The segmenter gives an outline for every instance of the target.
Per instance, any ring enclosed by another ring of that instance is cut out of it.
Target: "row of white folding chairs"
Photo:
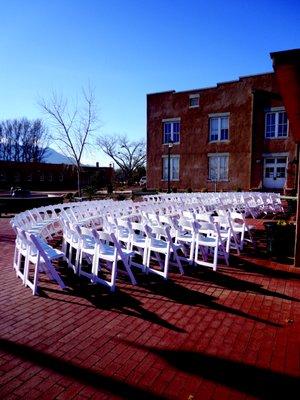
[[[201,226],[214,223],[215,227],[210,226],[210,231],[206,233],[206,236],[215,236],[220,244],[220,250],[227,263],[230,250],[234,249],[239,254],[243,247],[245,239],[245,235],[248,235],[248,240],[253,241],[250,229],[247,225],[243,215],[239,213],[219,210],[217,217],[205,212],[197,213],[189,211],[183,211],[182,214],[175,216],[171,216],[155,214],[147,217],[147,221],[158,225],[163,224],[167,224],[171,226],[174,232],[175,242],[177,242],[180,236],[181,241],[185,241],[190,244],[191,250],[189,257],[189,261],[193,261],[193,258],[197,233],[200,230],[199,223]],[[216,269],[217,262],[217,258],[215,253],[213,264],[213,269]],[[206,228],[201,228],[201,233],[205,235],[205,230],[208,230],[207,225]],[[224,252],[223,246],[226,248]]]
[[[65,256],[63,252],[53,248],[43,239],[39,235],[23,230],[18,227],[15,227],[16,233],[15,248],[13,262],[13,266],[18,277],[20,277],[24,286],[30,287],[34,296],[38,291],[39,277],[41,272],[46,273],[50,279],[58,283],[63,290],[66,287],[62,279],[56,270],[52,263],[54,260],[65,259]]]
[[[204,207],[208,211],[213,211],[221,206],[226,206],[229,208],[234,208],[239,211],[251,216],[255,218],[262,214],[281,212],[283,212],[283,208],[281,202],[279,193],[244,192],[221,192],[219,193],[181,193],[161,194],[154,196],[145,196],[143,200],[153,203],[174,202],[187,204],[198,203]]]
[[[201,265],[211,266],[215,271],[217,267],[217,259],[220,249],[227,263],[228,250],[227,246],[229,237],[224,233],[213,234],[214,229],[212,225],[203,227],[203,220],[198,227],[198,235],[195,228],[190,232],[186,232],[187,228],[187,223],[179,228],[175,236],[175,243],[173,242],[171,233],[163,225],[167,223],[174,232],[174,225],[168,224],[168,216],[158,215],[158,222],[163,223],[159,226],[154,219],[149,219],[149,215],[145,214],[143,216],[148,218],[145,222],[153,227],[140,229],[143,225],[131,222],[131,227],[126,232],[126,225],[120,225],[119,221],[112,230],[116,229],[117,237],[120,242],[127,243],[127,256],[122,256],[124,250],[118,249],[118,244],[114,239],[110,238],[114,243],[115,248],[114,253],[110,252],[109,256],[112,257],[114,262],[112,267],[113,271],[111,281],[106,283],[114,290],[115,284],[117,261],[122,259],[125,268],[130,276],[132,283],[135,283],[131,270],[127,265],[134,255],[133,250],[135,248],[142,252],[143,260],[141,266],[143,270],[155,272],[167,279],[170,256],[173,254],[180,272],[183,273],[183,271],[178,253],[179,247],[184,251],[182,244],[189,242],[194,251],[191,251],[188,260],[192,260]],[[36,263],[36,274],[39,270],[39,265],[48,265],[52,258],[61,258],[63,254],[68,255],[68,265],[72,265],[72,249],[76,250],[75,262],[72,267],[77,273],[81,265],[83,247],[86,251],[90,246],[87,241],[79,238],[78,234],[80,229],[86,229],[78,227],[76,232],[64,229],[64,238],[63,253],[59,253],[44,242],[37,238],[37,235],[29,232],[25,232],[26,240],[23,233],[17,227],[16,251],[14,265],[19,276],[22,275],[25,283],[31,287],[35,294],[37,286],[37,276],[34,280],[33,286],[29,285],[28,274],[28,267],[21,273],[20,264],[20,255]],[[43,243],[42,254],[38,258],[35,253],[27,252],[33,245],[24,246],[24,242],[28,245],[29,237],[31,234],[31,240],[39,240],[39,247]],[[158,256],[157,260],[163,271],[151,268],[150,262],[151,254],[156,255],[161,252],[165,255],[165,260],[163,264]],[[207,261],[208,255],[208,251],[205,252],[205,248],[214,248],[214,255],[212,263]],[[94,281],[105,282],[102,278],[96,278],[95,265],[92,270],[94,275]],[[199,250],[200,249],[203,260],[199,260]],[[66,243],[68,242],[69,248],[69,254],[67,254]],[[128,220],[127,228],[130,227],[130,220]],[[31,253],[35,258],[28,258]],[[190,241],[190,233],[194,239]],[[138,228],[140,234],[135,234]],[[94,253],[96,248],[92,246]],[[134,263],[132,264],[137,266],[140,264]],[[48,251],[45,254],[45,247]]]
[[[167,278],[172,255],[181,274],[183,270],[179,257],[178,251],[181,246],[173,242],[169,231],[169,227],[151,227],[137,223],[128,221],[120,220],[120,224],[116,225],[111,224],[106,226],[106,231],[100,231],[78,225],[72,225],[67,221],[63,221],[64,226],[63,245],[62,249],[68,260],[68,264],[76,273],[90,278],[92,282],[102,283],[114,290],[118,268],[117,261],[122,261],[125,270],[129,276],[132,284],[136,283],[131,267],[138,267],[147,273],[152,272]],[[106,279],[99,277],[102,265],[100,261],[105,261],[111,271],[110,278]],[[90,267],[88,272],[82,267],[83,257],[89,261]],[[153,268],[151,264],[151,260],[154,256],[161,269]],[[142,257],[142,261],[136,259],[139,253]],[[164,262],[159,255],[159,254],[164,255]]]
[[[12,224],[36,233],[39,232],[42,236],[47,237],[59,232],[61,228],[59,225],[59,215],[64,212],[68,215],[64,216],[74,223],[86,223],[90,221],[91,225],[94,223],[98,226],[101,222],[96,220],[103,214],[118,215],[135,214],[148,207],[151,202],[135,203],[131,201],[114,202],[111,200],[101,200],[88,202],[60,204],[59,205],[42,207],[27,211],[18,215],[12,220]],[[160,214],[162,211],[162,204],[165,204],[167,214],[173,207],[173,212],[176,207],[204,211],[212,211],[225,205],[229,208],[233,205],[234,208],[242,212],[247,211],[252,217],[256,217],[263,211],[267,209],[276,211],[281,210],[280,199],[277,195],[253,194],[244,194],[218,193],[216,194],[198,193],[196,194],[166,194],[160,195],[160,202],[152,201],[152,205],[159,206]],[[225,201],[229,195],[234,197],[235,201]],[[262,205],[268,202],[268,209]],[[239,195],[240,201],[236,200]],[[164,201],[169,199],[173,201]],[[255,198],[260,200],[253,200]],[[241,200],[243,198],[243,205]]]
[[[133,245],[141,248],[144,263],[147,258],[145,255],[147,245],[146,240],[146,232],[142,230],[141,226],[149,226],[160,229],[166,227],[170,227],[170,236],[175,245],[183,244],[187,245],[190,249],[187,261],[209,266],[216,270],[217,268],[218,257],[222,256],[228,265],[229,250],[234,249],[239,253],[243,246],[245,233],[247,230],[245,222],[241,214],[223,215],[222,214],[217,217],[213,217],[208,214],[194,214],[187,210],[182,217],[159,214],[155,214],[146,213],[141,215],[141,219],[139,223],[132,222],[128,219],[115,219],[115,221],[110,221],[108,228],[115,232],[117,237],[120,241],[125,243],[127,249],[132,249]],[[207,260],[209,252],[204,248],[214,249],[213,262]],[[201,250],[202,256],[202,260],[199,259],[199,249]],[[136,236],[135,232],[136,230],[140,231]],[[148,262],[145,267],[150,267]]]
[[[45,206],[25,211],[15,216],[11,221],[11,225],[40,235],[46,238],[50,238],[54,234],[61,232],[61,227],[59,223],[59,216],[64,212],[71,216],[77,221],[84,221],[89,218],[91,219],[98,215],[100,212],[111,204],[112,200],[105,200],[101,201],[80,203],[69,203]]]

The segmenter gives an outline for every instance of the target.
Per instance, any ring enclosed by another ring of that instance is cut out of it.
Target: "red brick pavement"
[[[0,399],[172,399],[286,399],[299,397],[300,347],[300,270],[279,262],[267,260],[263,252],[262,233],[258,235],[258,246],[256,250],[249,248],[241,257],[231,256],[230,267],[222,266],[217,273],[198,267],[188,270],[184,277],[172,272],[167,282],[148,276],[138,275],[139,285],[134,287],[120,280],[116,294],[110,294],[105,288],[92,286],[84,280],[79,280],[61,266],[60,271],[69,286],[69,291],[64,291],[46,278],[42,279],[40,296],[33,296],[28,288],[24,288],[12,269],[14,238],[8,219],[2,218],[0,224]]]

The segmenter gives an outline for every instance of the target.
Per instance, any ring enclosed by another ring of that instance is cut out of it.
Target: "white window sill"
[[[276,137],[265,137],[266,140],[285,140],[289,137],[287,136],[282,137],[284,136],[282,136],[278,137],[274,136]]]
[[[230,139],[225,139],[227,140],[213,140],[208,142],[209,144],[212,143],[229,143],[230,141]]]
[[[229,182],[229,179],[215,180],[207,179],[207,182],[212,183]]]
[[[166,142],[168,143],[164,143],[162,144],[168,146],[170,144],[174,145],[178,145],[181,143],[179,142]]]
[[[170,182],[179,182],[180,179],[170,179]],[[168,182],[168,179],[161,179],[161,181],[166,182]]]

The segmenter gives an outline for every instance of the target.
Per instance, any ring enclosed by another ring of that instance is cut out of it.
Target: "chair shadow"
[[[179,333],[184,333],[185,330],[174,325],[159,316],[155,313],[144,308],[142,302],[125,291],[117,288],[114,293],[109,292],[108,289],[96,284],[92,284],[86,279],[79,278],[72,273],[66,272],[65,268],[59,269],[59,271],[61,276],[68,288],[68,291],[60,291],[47,285],[44,291],[41,286],[40,295],[42,297],[49,297],[46,292],[54,292],[78,298],[82,298],[88,301],[95,308],[109,311],[113,311],[142,319]],[[74,304],[75,303],[64,298],[56,298],[57,301],[69,302]]]
[[[0,347],[1,351],[23,360],[48,369],[62,375],[69,378],[73,381],[82,383],[82,384],[91,386],[96,389],[105,391],[118,396],[121,398],[140,399],[166,400],[164,396],[158,395],[145,389],[133,386],[112,376],[108,376],[94,371],[92,369],[86,368],[64,360],[60,357],[56,357],[23,344],[16,343],[6,339],[0,339]]]
[[[173,350],[156,348],[144,345],[138,345],[122,339],[120,341],[147,352],[151,352],[163,359],[172,367],[182,372],[200,377],[228,387],[246,394],[261,399],[281,399],[288,398],[288,393],[299,393],[300,385],[299,377],[293,376],[240,362],[227,359],[208,354],[182,350]]]
[[[222,272],[219,270],[215,272],[208,268],[202,267],[204,268],[190,267],[190,266],[186,268],[187,275],[198,279],[205,282],[212,283],[230,290],[245,292],[249,292],[267,296],[279,298],[285,300],[294,301],[299,302],[300,300],[294,297],[266,289],[262,285],[237,278]],[[254,272],[247,268],[248,264],[241,266],[241,261],[238,257],[232,258],[236,256],[231,256],[230,266],[241,268],[245,269],[248,272]],[[236,260],[233,263],[232,260]]]
[[[239,268],[244,269],[248,272],[251,272],[270,277],[279,279],[290,280],[294,279],[299,280],[300,278],[300,272],[287,271],[282,269],[275,269],[261,264],[256,261],[252,261],[247,258],[252,256],[248,253],[241,257],[235,255],[231,255],[231,264],[234,266],[238,265]],[[252,255],[257,259],[262,260],[266,259],[256,253]],[[286,264],[285,267],[286,269]]]
[[[240,310],[227,306],[218,303],[216,297],[199,292],[178,284],[173,280],[163,280],[159,279],[154,276],[147,275],[148,279],[144,277],[143,281],[139,282],[141,286],[155,294],[162,296],[181,304],[193,306],[203,306],[217,311],[231,314],[248,319],[258,322],[267,324],[276,327],[281,327],[284,325],[274,322],[252,315]]]
[[[15,235],[6,234],[2,234],[1,236],[0,234],[0,243],[15,243]]]

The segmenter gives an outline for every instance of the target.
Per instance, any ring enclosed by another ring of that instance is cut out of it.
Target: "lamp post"
[[[170,189],[170,182],[171,168],[171,164],[170,160],[171,148],[173,147],[173,143],[171,140],[168,144],[168,192],[169,194],[171,190]]]

